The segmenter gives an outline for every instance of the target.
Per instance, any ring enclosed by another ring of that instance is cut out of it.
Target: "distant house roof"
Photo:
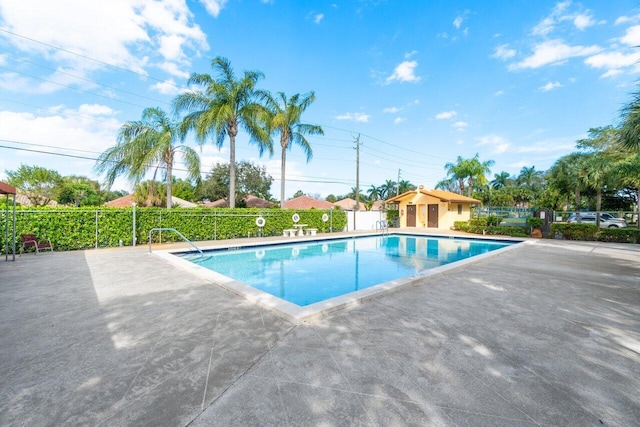
[[[285,209],[309,209],[313,208],[320,209],[330,209],[335,206],[331,203],[326,201],[314,199],[314,198],[304,195],[287,201],[283,204]]]
[[[112,207],[131,207],[134,200],[134,194],[129,194],[105,203],[105,206]],[[197,204],[172,196],[172,204],[180,207],[189,208],[198,206]]]
[[[246,207],[251,208],[269,208],[273,207],[273,203],[269,201],[256,196],[250,195],[246,195],[244,200]],[[229,202],[225,199],[221,199],[211,202],[204,203],[202,206],[207,207],[214,208],[229,207]]]
[[[383,200],[377,200],[372,204],[371,211],[379,211],[383,210],[384,202]]]
[[[429,190],[422,188],[406,192],[386,200],[386,203],[396,204],[400,202],[401,200],[412,197],[419,193],[437,198],[443,201],[458,203],[463,203],[480,204],[482,201],[451,192],[440,190]]]
[[[356,200],[349,198],[345,198],[340,200],[332,204],[337,207],[338,207],[343,210],[355,210]],[[366,209],[365,204],[361,202],[360,202],[359,206],[359,210],[361,211],[365,211]]]

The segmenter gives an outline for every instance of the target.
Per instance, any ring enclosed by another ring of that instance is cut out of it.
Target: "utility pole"
[[[399,167],[398,172],[397,189],[397,194],[395,195],[399,195],[400,185],[401,170]]]
[[[359,158],[360,138],[360,134],[359,134],[355,141],[356,147],[355,146],[356,152],[356,183],[355,196],[356,202],[355,200],[354,215],[354,232],[356,229],[356,212],[359,211]]]

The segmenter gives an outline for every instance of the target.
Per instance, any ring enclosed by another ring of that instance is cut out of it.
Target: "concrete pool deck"
[[[532,425],[640,425],[640,245],[542,240],[424,279],[420,283],[298,325],[197,276],[190,275],[147,251],[147,247],[93,250],[22,256],[14,262],[0,262],[0,425],[147,425],[151,426],[350,425]]]

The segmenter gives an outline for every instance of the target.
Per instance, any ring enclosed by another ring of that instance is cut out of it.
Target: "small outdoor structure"
[[[428,190],[421,186],[416,190],[409,191],[387,200],[386,204],[397,204],[399,212],[399,227],[431,228],[447,230],[453,227],[455,221],[465,221],[471,219],[471,205],[481,204],[479,200],[442,190]]]
[[[16,188],[0,181],[0,195],[4,194],[6,203],[5,227],[5,260],[8,260],[10,248],[11,248],[12,257],[12,261],[15,261],[16,226]],[[9,195],[12,195],[13,213],[13,219],[10,227],[9,212]]]

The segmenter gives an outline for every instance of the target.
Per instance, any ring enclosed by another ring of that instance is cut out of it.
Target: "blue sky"
[[[0,180],[22,163],[55,169],[64,175],[83,175],[96,179],[93,159],[115,143],[118,127],[125,121],[139,119],[143,108],[157,106],[169,111],[171,99],[184,88],[190,72],[211,73],[210,62],[216,56],[228,57],[238,76],[245,70],[260,70],[266,75],[258,87],[289,95],[314,91],[317,100],[307,111],[303,121],[323,125],[325,136],[309,138],[315,154],[309,164],[296,146],[287,155],[287,197],[299,189],[312,194],[345,194],[355,185],[356,167],[355,139],[360,135],[360,185],[364,189],[398,177],[431,188],[446,176],[444,165],[460,156],[495,161],[491,175],[504,171],[516,175],[524,165],[546,171],[559,157],[574,150],[576,140],[585,137],[589,128],[615,124],[619,109],[631,98],[640,70],[640,10],[636,1],[411,1],[189,0],[89,2],[80,0],[0,0]],[[275,179],[271,194],[279,195],[279,153],[277,145],[273,157],[261,157],[243,133],[238,140],[237,159],[264,165]],[[203,173],[217,162],[228,162],[228,144],[219,150],[211,144],[201,147]],[[131,189],[125,180],[118,180],[114,189]]]

